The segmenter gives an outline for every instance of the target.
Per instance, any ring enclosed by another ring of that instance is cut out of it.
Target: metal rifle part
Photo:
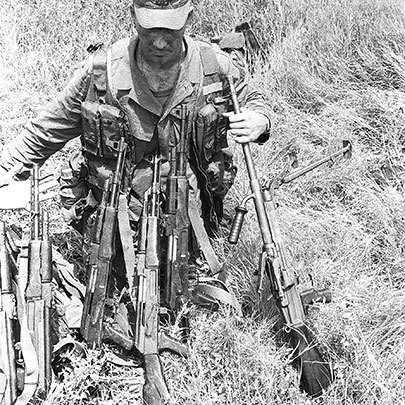
[[[14,320],[15,306],[14,293],[12,283],[12,277],[8,251],[6,245],[6,234],[4,221],[0,221],[0,275],[1,285],[0,308],[0,403],[4,405],[10,405],[14,403],[17,397],[17,375],[14,342],[15,344],[15,337],[13,324]]]
[[[160,250],[161,215],[160,210],[161,201],[160,180],[160,172],[161,158],[155,154],[152,161],[153,173],[151,187],[145,192],[143,206],[143,210],[139,226],[139,242],[137,246],[137,264],[134,285],[134,293],[133,300],[136,314],[135,329],[135,348],[144,356],[145,378],[145,384],[143,390],[143,399],[147,405],[160,405],[166,403],[170,397],[164,377],[159,357],[159,353],[164,350],[169,350],[184,356],[188,355],[188,349],[175,339],[168,336],[163,332],[159,330],[160,300],[160,269],[161,265]]]
[[[41,210],[39,198],[39,165],[33,164],[31,204],[31,237],[28,248],[28,281],[25,293],[27,308],[28,329],[31,331],[37,355],[39,366],[39,371],[38,390],[45,396],[49,389],[52,377],[51,368],[51,361],[52,345],[50,337],[50,312],[52,297],[52,291],[51,287],[52,277],[52,260],[51,245],[48,228],[49,222],[47,213]]]
[[[270,192],[272,200],[274,197],[274,191],[284,184],[287,184],[306,174],[311,171],[341,155],[346,158],[351,158],[352,146],[349,140],[343,140],[343,148],[327,156],[316,161],[309,165],[282,176],[273,178],[273,179],[262,181],[261,187],[263,191],[267,190]],[[235,208],[236,213],[234,218],[228,238],[228,242],[235,245],[238,241],[245,215],[248,211],[246,205],[249,200],[255,198],[255,194],[250,194],[242,200],[241,204]]]
[[[188,209],[189,187],[186,173],[187,169],[187,133],[188,113],[186,105],[181,105],[181,116],[180,133],[178,144],[171,147],[170,152],[170,169],[167,182],[167,196],[166,221],[165,225],[168,244],[166,271],[165,300],[172,310],[178,309],[184,299],[183,296],[188,294],[188,285],[189,233],[190,221],[188,215]]]
[[[17,363],[23,365],[23,370],[17,369],[17,387],[22,387],[22,391],[13,405],[27,405],[32,399],[37,390],[39,378],[39,364],[33,334],[28,327],[27,307],[28,307],[24,293],[28,282],[29,264],[29,240],[21,240],[21,249],[17,259],[18,274],[16,276],[16,297],[17,315],[20,328],[18,349],[20,356]]]
[[[238,219],[233,231],[231,241],[237,241],[235,234],[240,229],[245,210],[244,206],[249,199],[253,199],[255,207],[263,242],[263,249],[260,259],[260,272],[265,271],[269,278],[272,293],[275,298],[287,332],[290,338],[290,343],[295,350],[298,368],[301,373],[301,386],[309,395],[316,397],[322,394],[322,390],[326,389],[334,379],[329,364],[323,360],[317,342],[305,323],[305,312],[297,286],[298,282],[292,270],[288,267],[276,215],[276,207],[268,190],[264,190],[259,181],[253,160],[249,143],[243,143],[242,148],[249,177],[252,194],[246,197],[242,205],[244,210],[240,209]],[[235,115],[241,112],[232,76],[228,77]]]
[[[277,186],[284,184],[287,184],[304,175],[311,171],[341,155],[346,158],[350,158],[352,154],[352,146],[350,141],[344,139],[343,143],[343,147],[337,151],[325,157],[320,159],[305,167],[295,170],[278,180]]]
[[[99,347],[104,337],[104,331],[107,335],[106,338],[112,338],[115,336],[114,331],[109,324],[104,324],[104,316],[113,261],[116,253],[115,248],[119,196],[125,164],[126,148],[125,138],[121,138],[118,147],[118,156],[115,171],[111,181],[107,180],[105,183],[101,202],[98,208],[95,227],[91,243],[91,252],[88,266],[89,278],[87,286],[81,323],[81,333],[88,345],[92,348]]]

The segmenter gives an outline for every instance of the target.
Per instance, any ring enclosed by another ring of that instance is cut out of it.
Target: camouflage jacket
[[[178,106],[185,103],[193,113],[193,123],[190,129],[193,142],[196,146],[194,156],[190,156],[191,169],[190,176],[196,172],[199,188],[206,188],[201,173],[207,172],[210,161],[215,157],[217,150],[227,147],[225,125],[219,134],[202,128],[200,134],[196,133],[194,123],[199,121],[199,113],[206,105],[213,104],[214,99],[222,97],[226,92],[226,76],[231,74],[237,82],[238,97],[242,105],[261,113],[269,118],[269,113],[262,96],[259,92],[249,90],[246,75],[242,65],[226,53],[186,36],[186,55],[182,64],[178,80],[172,94],[163,106],[152,94],[145,79],[137,66],[134,56],[138,40],[136,36],[115,42],[111,47],[107,70],[108,81],[107,104],[112,104],[128,113],[130,134],[132,139],[131,158],[134,170],[141,165],[143,156],[154,151],[158,147],[163,156],[167,157],[170,145],[174,142],[173,137],[174,129],[179,126]],[[76,156],[76,162],[69,164],[74,176],[86,176],[86,181],[92,187],[100,188],[114,166],[113,156],[101,155],[92,149],[91,145],[86,149],[88,119],[83,107],[86,102],[96,102],[94,74],[96,68],[93,55],[82,64],[64,90],[39,113],[38,117],[27,124],[22,134],[4,148],[0,161],[2,166],[7,169],[19,162],[26,164],[35,162],[42,163],[51,155],[62,148],[68,141],[76,137],[82,137],[84,153]],[[132,183],[136,195],[142,195],[147,182],[137,177],[135,170]],[[229,103],[214,108],[220,113],[230,109]],[[213,203],[212,198],[205,197],[206,208]],[[87,192],[79,187],[79,194]],[[216,114],[217,119],[221,120],[221,114]],[[204,51],[208,56],[202,57]]]

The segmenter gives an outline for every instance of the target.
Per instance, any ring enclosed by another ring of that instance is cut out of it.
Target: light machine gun
[[[275,299],[292,346],[295,350],[298,368],[301,372],[301,386],[309,395],[316,397],[322,394],[322,390],[326,389],[333,380],[333,374],[329,364],[324,360],[314,336],[305,323],[305,305],[319,298],[330,300],[330,294],[325,292],[322,294],[312,289],[300,294],[297,287],[298,281],[292,269],[288,266],[276,214],[276,205],[274,201],[274,190],[282,184],[290,182],[341,154],[351,156],[351,146],[349,142],[345,142],[343,149],[305,168],[298,170],[286,176],[269,183],[261,184],[258,178],[252,156],[249,143],[242,143],[243,152],[250,182],[251,194],[244,198],[241,205],[236,208],[236,213],[228,239],[231,244],[237,244],[244,217],[247,212],[246,203],[253,199],[263,241],[263,250],[260,258],[259,269],[259,291],[262,290],[263,276],[265,272],[270,280],[270,288]],[[232,77],[228,77],[235,114],[241,113]]]

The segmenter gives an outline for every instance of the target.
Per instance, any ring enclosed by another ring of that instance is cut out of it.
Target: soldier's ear
[[[188,15],[186,22],[186,26],[190,24],[191,23],[193,18],[194,18],[194,9],[192,6],[191,8]]]
[[[134,5],[133,4],[130,6],[131,20],[133,25],[136,29],[137,21],[134,9]]]

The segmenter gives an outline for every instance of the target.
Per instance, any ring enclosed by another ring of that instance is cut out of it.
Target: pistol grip
[[[167,350],[178,354],[184,357],[188,357],[189,355],[189,351],[187,346],[178,340],[169,336],[165,333],[161,331],[159,333],[158,340],[158,344],[159,352]]]

